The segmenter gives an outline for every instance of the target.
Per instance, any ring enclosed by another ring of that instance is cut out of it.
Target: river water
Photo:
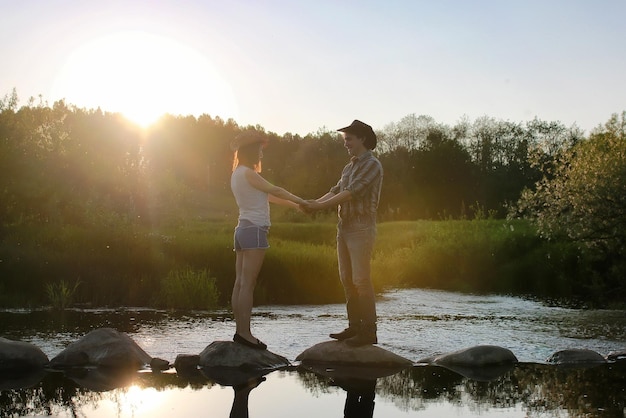
[[[375,381],[373,414],[361,412],[349,416],[400,417],[411,416],[575,416],[625,416],[626,374],[622,365],[602,366],[593,370],[562,370],[544,361],[556,351],[571,348],[586,348],[602,354],[626,350],[626,310],[582,310],[552,306],[515,297],[488,295],[470,295],[433,290],[407,289],[386,293],[377,301],[379,346],[416,362],[424,358],[482,344],[495,345],[511,349],[521,364],[492,382],[477,382],[441,368],[417,366],[407,371]],[[237,391],[208,379],[192,384],[170,372],[159,375],[143,372],[130,383],[104,391],[85,390],[49,376],[30,388],[6,389],[0,393],[0,416],[114,416],[118,417],[189,416],[227,417],[234,410]],[[184,312],[126,309],[72,310],[57,315],[47,311],[0,311],[0,336],[30,342],[38,346],[51,358],[91,330],[100,327],[111,327],[127,333],[150,355],[173,362],[178,354],[198,354],[214,340],[232,340],[234,324],[228,311],[204,311]],[[360,390],[331,378],[295,368],[271,373],[245,400],[250,417],[312,417],[343,416],[350,394]],[[270,351],[286,357],[296,365],[295,358],[308,347],[328,340],[327,333],[342,330],[346,325],[344,304],[312,306],[263,306],[255,308],[252,323],[253,333],[267,344]],[[49,386],[64,393],[62,401],[54,397],[41,399]],[[568,404],[568,389],[573,399]],[[577,390],[572,382],[583,386]],[[559,389],[548,385],[565,385]],[[48,406],[38,408],[39,402]]]

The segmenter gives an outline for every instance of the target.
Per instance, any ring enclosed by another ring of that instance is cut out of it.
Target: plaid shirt
[[[376,223],[376,215],[380,197],[383,175],[383,171],[382,166],[378,159],[369,150],[358,157],[352,157],[351,161],[344,167],[341,177],[337,184],[329,190],[332,194],[337,194],[345,190],[350,190],[352,199],[339,205],[338,211],[340,224],[350,224],[354,222],[365,223],[373,225]]]

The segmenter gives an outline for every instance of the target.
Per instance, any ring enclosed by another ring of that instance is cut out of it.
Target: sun
[[[166,37],[139,31],[129,31],[110,34],[86,42],[72,52],[61,69],[52,88],[52,96],[56,99],[64,99],[70,104],[87,108],[100,108],[106,111],[119,112],[141,126],[147,126],[166,113],[185,116],[207,114],[225,119],[237,119],[238,113],[237,105],[230,85],[219,73],[208,58],[192,48]]]

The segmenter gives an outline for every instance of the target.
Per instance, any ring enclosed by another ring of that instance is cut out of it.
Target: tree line
[[[192,216],[207,219],[236,219],[236,207],[229,187],[233,158],[230,142],[243,130],[255,130],[268,137],[270,143],[263,157],[263,177],[305,198],[315,198],[324,194],[335,184],[348,156],[338,132],[324,128],[306,135],[268,133],[262,126],[240,126],[234,121],[203,115],[198,117],[166,115],[148,129],[138,127],[119,114],[93,109],[82,109],[60,100],[51,105],[31,99],[21,107],[15,90],[0,101],[0,238],[17,229],[40,225],[107,226],[159,226],[166,222],[181,222]],[[525,122],[504,121],[484,116],[473,121],[462,119],[453,126],[436,122],[432,117],[412,114],[376,130],[380,142],[375,151],[385,170],[379,213],[380,221],[526,218],[532,222],[543,239],[575,243],[593,269],[592,283],[597,283],[604,294],[626,295],[626,112],[614,115],[586,136],[580,128],[536,119]]]
[[[119,114],[78,108],[61,101],[49,105],[32,101],[20,108],[15,92],[0,101],[0,165],[4,174],[0,180],[0,216],[4,225],[35,222],[88,223],[113,217],[143,222],[157,222],[167,214],[188,213],[195,208],[203,208],[202,201],[208,199],[212,208],[232,208],[229,181],[232,164],[231,140],[243,130],[255,129],[271,140],[263,160],[264,177],[306,198],[317,198],[334,185],[348,156],[336,131],[323,129],[305,136],[267,132],[260,126],[239,126],[236,122],[203,115],[199,117],[165,115],[147,131],[135,126]],[[381,220],[452,219],[506,216],[508,206],[517,201],[524,189],[532,187],[543,175],[537,160],[552,161],[558,153],[583,139],[581,129],[535,119],[524,124],[484,117],[473,121],[463,120],[453,126],[442,124],[427,116],[409,115],[378,130],[379,145],[375,151],[384,166],[384,184],[380,205]]]

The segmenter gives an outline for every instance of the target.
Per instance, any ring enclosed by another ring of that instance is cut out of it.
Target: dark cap
[[[341,128],[336,131],[353,134],[360,138],[364,138],[364,146],[372,151],[376,146],[377,142],[377,138],[371,126],[365,123],[358,120],[354,120],[348,127]]]

